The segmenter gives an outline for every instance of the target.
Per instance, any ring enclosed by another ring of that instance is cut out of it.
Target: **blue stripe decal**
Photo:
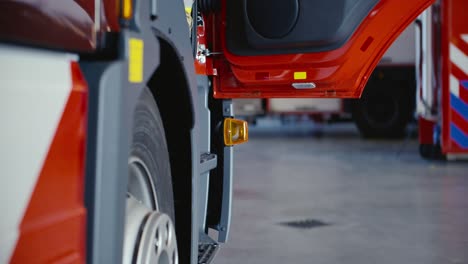
[[[463,148],[468,148],[468,135],[464,134],[463,131],[458,128],[455,124],[451,122],[450,127],[450,135],[453,140],[459,145]]]
[[[468,80],[464,80],[460,81],[461,84],[464,89],[468,90]]]
[[[463,101],[452,94],[450,96],[451,101],[451,105],[453,109],[457,112],[466,120],[468,120],[468,104],[464,102]]]

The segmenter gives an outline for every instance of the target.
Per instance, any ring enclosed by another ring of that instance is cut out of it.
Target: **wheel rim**
[[[124,241],[123,264],[135,263],[140,264],[152,263],[167,264],[177,264],[178,260],[176,236],[174,226],[169,216],[159,211],[158,203],[153,181],[150,172],[144,162],[136,157],[129,158],[129,178],[127,198],[125,233]]]
[[[153,211],[148,217],[146,223],[143,227],[141,238],[141,242],[138,247],[137,263],[152,263],[167,264],[178,263],[177,254],[177,247],[175,241],[175,230],[171,221],[168,215]]]
[[[152,178],[148,168],[142,160],[137,157],[133,156],[129,158],[129,171],[128,188],[128,192],[139,201],[149,208],[153,210],[159,211],[159,207],[156,192]]]

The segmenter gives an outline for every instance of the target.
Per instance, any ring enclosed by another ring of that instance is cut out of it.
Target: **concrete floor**
[[[365,141],[360,139],[353,125],[327,128],[319,139],[312,136],[316,131],[251,134],[250,143],[236,147],[235,156],[234,201],[230,241],[222,247],[215,260],[217,264],[315,263],[320,264],[374,264],[427,264],[468,263],[468,163],[454,162],[430,162],[422,160],[417,153],[417,140],[397,141]],[[306,229],[288,226],[280,223],[307,220],[325,225]]]

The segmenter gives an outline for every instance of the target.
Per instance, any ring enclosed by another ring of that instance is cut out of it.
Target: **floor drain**
[[[285,222],[280,223],[280,225],[282,225],[295,228],[304,229],[308,229],[326,226],[331,225],[328,223],[326,223],[319,220],[311,219],[303,219],[301,220],[300,220]]]

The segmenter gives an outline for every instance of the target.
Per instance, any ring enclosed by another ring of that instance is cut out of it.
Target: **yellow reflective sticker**
[[[307,72],[294,72],[294,79],[297,80],[302,80],[307,79]]]
[[[129,82],[134,83],[139,83],[143,81],[143,53],[144,45],[143,40],[139,39],[131,38],[129,40],[129,72],[128,76]]]

